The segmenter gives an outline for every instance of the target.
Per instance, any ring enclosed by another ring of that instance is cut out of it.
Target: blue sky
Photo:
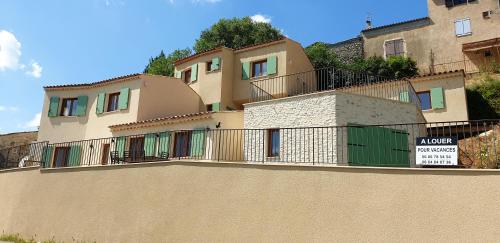
[[[131,73],[142,72],[150,57],[156,55],[162,50],[168,52],[180,48],[191,47],[201,31],[207,28],[221,18],[255,16],[262,21],[270,21],[272,25],[283,30],[284,34],[306,46],[317,41],[335,42],[354,37],[360,33],[367,15],[371,15],[375,26],[427,16],[426,1],[376,0],[345,1],[329,0],[308,1],[298,0],[253,0],[249,1],[231,0],[151,0],[147,1],[129,0],[81,0],[77,1],[57,0],[32,1],[18,0],[0,0],[0,134],[18,131],[36,130],[42,106],[43,94],[43,86],[55,84],[77,83],[95,81]]]

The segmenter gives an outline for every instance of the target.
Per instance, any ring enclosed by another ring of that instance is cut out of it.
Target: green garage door
[[[408,132],[401,130],[379,127],[360,127],[348,127],[348,161],[349,165],[357,166],[394,167],[410,167],[408,141]]]

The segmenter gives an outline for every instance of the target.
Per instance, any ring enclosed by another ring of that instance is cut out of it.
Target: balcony
[[[377,76],[369,75],[365,73],[349,71],[330,67],[293,74],[269,78],[252,82],[250,86],[250,91],[251,95],[250,102],[258,102],[320,92],[333,91],[363,95],[380,98],[412,103],[420,109],[420,102],[412,85],[408,80],[392,80]]]

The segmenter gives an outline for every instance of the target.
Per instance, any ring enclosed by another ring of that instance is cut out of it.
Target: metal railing
[[[472,60],[470,59],[466,59],[458,61],[447,62],[443,62],[432,65],[426,71],[424,67],[419,70],[425,74],[430,74],[437,73],[450,72],[459,70],[463,70],[467,74],[472,74],[482,72],[496,72],[500,71],[500,66],[498,62],[495,62],[494,58],[489,59],[483,58],[485,59],[476,59]]]
[[[454,137],[458,139],[459,148],[458,159],[460,167],[471,168],[497,168],[500,157],[500,120],[483,120],[436,123],[423,123],[380,125],[357,125],[321,127],[266,129],[218,129],[170,131],[146,134],[52,144],[46,145],[43,150],[42,165],[46,168],[137,163],[141,162],[174,160],[226,161],[248,163],[309,164],[314,165],[386,166],[397,167],[415,167],[416,161],[415,147],[417,137]]]
[[[255,102],[275,99],[332,90],[341,92],[358,94],[387,99],[404,101],[413,103],[420,107],[418,97],[411,83],[406,80],[393,80],[360,72],[356,72],[330,67],[282,76],[272,77],[251,82],[250,89],[251,97],[249,102]]]
[[[0,170],[5,169],[25,167],[34,166],[39,166],[42,159],[42,152],[44,148],[48,145],[48,142],[37,142],[39,143],[34,143],[23,145],[6,148],[0,149]]]

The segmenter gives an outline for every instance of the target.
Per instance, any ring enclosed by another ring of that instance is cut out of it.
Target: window
[[[207,105],[206,106],[207,111],[213,111],[213,105],[211,104]]]
[[[461,36],[471,35],[472,34],[471,29],[471,23],[469,18],[465,18],[465,19],[456,20],[455,22],[456,36],[460,37]]]
[[[405,53],[404,48],[404,43],[403,39],[397,39],[399,40],[394,40],[386,41],[385,44],[385,48],[386,58],[393,56],[404,56]]]
[[[144,148],[145,138],[143,137],[134,137],[130,139],[129,149],[129,153],[132,160],[135,161],[139,160],[144,158]]]
[[[76,114],[78,99],[76,98],[65,98],[64,100],[63,98],[60,114],[62,116],[76,116]]]
[[[262,60],[264,61],[253,62],[252,65],[252,77],[257,77],[266,76],[267,74],[267,60]]]
[[[487,50],[484,52],[484,56],[487,57],[492,57],[493,55],[491,51],[492,50]]]
[[[269,129],[268,132],[268,149],[267,153],[268,157],[275,157],[279,156],[280,148],[280,133],[278,129]]]
[[[191,69],[184,71],[184,75],[183,79],[185,83],[190,83],[191,81]]]
[[[118,106],[120,93],[113,93],[108,95],[108,101],[107,112],[110,112],[118,110]]]
[[[206,71],[209,72],[213,71],[212,68],[213,61],[211,60],[207,62],[206,63]]]
[[[54,159],[55,167],[66,167],[68,164],[69,155],[70,151],[70,147],[57,147],[56,146]]]
[[[174,147],[175,157],[188,157],[190,154],[190,150],[191,146],[190,141],[191,143],[191,135],[192,135],[191,131],[182,131],[184,132],[179,132],[175,133],[175,139]]]
[[[432,107],[431,96],[430,91],[425,91],[423,92],[418,92],[417,94],[420,100],[421,106],[421,110],[428,110],[432,109]]]
[[[463,4],[472,3],[472,2],[476,2],[478,0],[445,0],[445,4],[448,8]]]

